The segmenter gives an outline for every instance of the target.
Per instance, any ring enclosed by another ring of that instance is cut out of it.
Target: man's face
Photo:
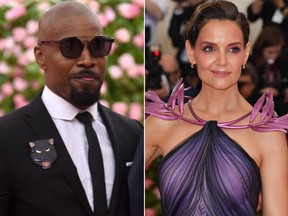
[[[39,47],[43,55],[39,57],[36,53],[36,58],[42,58],[43,63],[40,67],[44,70],[45,82],[49,89],[75,106],[81,109],[84,109],[98,101],[100,89],[104,79],[106,63],[106,57],[93,57],[89,51],[86,42],[91,40],[96,36],[102,35],[102,28],[93,16],[73,16],[71,17],[61,19],[51,27],[51,34],[47,34],[43,40],[60,40],[69,37],[76,37],[86,44],[79,58],[66,58],[61,54],[59,44],[44,44]]]

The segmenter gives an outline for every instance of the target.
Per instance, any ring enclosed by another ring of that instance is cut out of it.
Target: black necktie
[[[93,188],[94,206],[94,214],[97,216],[103,216],[107,215],[107,204],[105,184],[104,168],[103,163],[101,151],[96,133],[93,128],[92,125],[93,116],[88,112],[79,113],[76,117],[85,127],[85,131],[88,143],[89,148],[88,153],[88,160],[92,181]]]

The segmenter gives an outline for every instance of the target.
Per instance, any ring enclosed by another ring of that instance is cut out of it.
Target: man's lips
[[[94,74],[78,74],[73,76],[72,75],[72,79],[77,79],[87,81],[93,81],[99,79],[99,76]]]

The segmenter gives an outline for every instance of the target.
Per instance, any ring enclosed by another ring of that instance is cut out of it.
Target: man
[[[81,3],[69,1],[55,5],[46,11],[40,19],[39,24],[38,46],[35,47],[35,58],[40,67],[44,71],[45,83],[45,88],[32,103],[1,118],[0,123],[0,216],[96,216],[129,216],[129,195],[127,177],[132,164],[135,151],[144,129],[140,123],[117,114],[98,103],[100,89],[103,82],[106,63],[106,57],[110,51],[113,39],[103,35],[103,30],[95,13]],[[80,117],[83,113],[91,119],[82,121]],[[99,189],[99,184],[94,182],[103,182],[103,187]],[[95,142],[91,144],[92,135]],[[97,170],[92,168],[99,165]],[[96,156],[97,150],[100,155]]]

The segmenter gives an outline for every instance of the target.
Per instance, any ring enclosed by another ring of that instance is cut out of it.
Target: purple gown
[[[285,132],[288,127],[288,115],[281,117],[277,117],[274,108],[272,93],[267,97],[265,105],[263,105],[266,96],[263,95],[255,105],[252,111],[241,117],[233,121],[221,123],[214,121],[206,121],[197,116],[189,103],[189,108],[196,120],[187,119],[183,115],[184,87],[180,81],[173,92],[167,104],[163,102],[154,92],[146,92],[146,114],[155,116],[163,119],[170,120],[182,119],[193,124],[203,125],[202,129],[190,136],[183,142],[166,155],[160,162],[158,170],[158,181],[161,199],[162,216],[255,216],[261,184],[260,173],[256,163],[239,144],[226,135],[222,128],[231,129],[241,129],[249,127],[256,131],[262,132],[280,130]],[[240,126],[234,124],[250,116],[249,124]],[[261,110],[261,122],[253,123],[257,115]],[[179,106],[175,106],[177,100]],[[175,112],[176,107],[179,111]]]

